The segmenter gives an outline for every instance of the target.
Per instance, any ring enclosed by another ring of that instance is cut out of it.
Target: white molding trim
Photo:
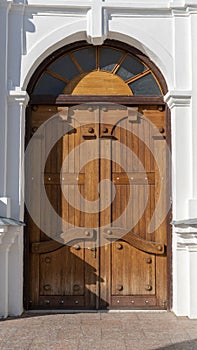
[[[108,14],[106,9],[102,7],[102,2],[101,4],[99,0],[97,6],[93,7],[88,11],[87,16],[87,42],[94,45],[102,45],[106,38],[107,38],[108,30]]]
[[[24,105],[22,106],[26,106],[28,104],[29,100],[29,96],[27,92],[19,89],[15,89],[17,90],[13,90],[9,91],[8,98],[8,102],[11,103],[18,103]]]
[[[0,197],[0,216],[10,218],[11,214],[11,198],[9,198],[5,196],[4,197]]]
[[[17,229],[9,231],[9,226],[8,226],[6,227],[5,228],[4,233],[0,233],[0,270],[1,268],[0,275],[0,317],[5,318],[10,314],[9,305],[9,289],[12,288],[14,289],[14,285],[16,281],[11,282],[12,285],[10,285],[9,272],[10,268],[12,265],[11,257],[9,253],[10,251],[11,246],[14,244],[17,237]],[[0,229],[4,228],[4,226],[0,226]]]
[[[13,0],[0,0],[0,7],[5,7],[9,8],[12,3],[13,3]]]
[[[7,89],[8,67],[8,50],[9,44],[8,46],[9,34],[9,14],[11,7],[12,1],[0,0],[0,24],[1,46],[2,48],[0,54],[0,80],[1,88],[0,101],[1,109],[0,122],[1,126],[0,133],[0,145],[1,143],[0,162],[1,166],[0,173],[0,196],[6,196],[7,186],[7,176],[6,172],[7,158],[7,103],[6,99]]]
[[[179,229],[177,230],[176,228],[177,240],[177,248],[180,248],[189,249],[193,247],[194,249],[194,246],[197,252],[197,229],[194,229],[196,230],[192,232],[189,228],[185,230],[183,228],[182,233]]]
[[[174,227],[175,232],[177,235],[177,244],[183,245],[181,244],[183,244],[186,246],[191,245],[189,244],[196,245],[197,247],[197,219],[187,219],[183,220],[173,221],[172,223]]]
[[[28,3],[24,0],[0,0],[1,2],[7,1],[11,2],[13,6],[24,6],[30,9],[46,9],[54,11],[63,10],[69,10],[77,9],[82,11],[92,9],[95,4],[101,6],[103,9],[123,11],[132,11],[139,10],[145,13],[144,11],[167,11],[171,11],[172,14],[181,12],[186,15],[193,11],[197,8],[197,4],[196,0],[171,0],[151,1],[140,0],[126,1],[118,1],[108,0],[107,2],[100,0],[93,0],[80,2],[80,1],[73,2],[72,0],[67,0],[66,2],[63,0],[48,0],[46,5],[46,1],[42,0],[29,0]]]
[[[191,103],[192,90],[172,90],[170,92],[169,90],[165,96],[164,95],[164,100],[168,105],[169,108],[172,109],[175,107],[190,107]]]
[[[174,248],[173,253],[174,257],[173,266],[173,310],[177,316],[187,316],[190,318],[197,318],[197,306],[196,297],[197,281],[196,276],[197,254],[197,219],[189,219],[187,220],[178,221],[173,224],[173,234]]]

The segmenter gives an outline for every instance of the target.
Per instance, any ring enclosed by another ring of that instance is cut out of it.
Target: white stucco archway
[[[44,59],[56,50],[68,44],[82,40],[101,44],[106,38],[120,41],[135,47],[148,56],[160,70],[164,77],[168,86],[168,92],[164,98],[171,110],[172,136],[172,156],[174,171],[172,179],[172,195],[173,217],[175,224],[173,230],[173,309],[176,314],[193,318],[197,318],[197,303],[196,298],[197,284],[196,280],[197,246],[196,240],[197,232],[197,221],[193,220],[197,217],[196,180],[197,166],[195,153],[196,147],[196,118],[197,106],[196,102],[197,80],[196,67],[197,51],[195,43],[197,32],[197,23],[196,0],[191,0],[189,6],[184,1],[181,5],[176,0],[151,3],[144,1],[123,4],[111,1],[110,4],[92,1],[87,3],[84,1],[74,4],[68,1],[65,5],[61,0],[51,1],[38,0],[20,1],[0,0],[0,26],[4,49],[0,55],[0,79],[2,91],[0,98],[1,108],[1,129],[0,134],[1,146],[0,161],[3,165],[0,171],[0,183],[1,187],[0,200],[0,215],[23,220],[24,204],[21,194],[23,185],[23,176],[22,161],[24,153],[25,121],[25,107],[29,101],[26,91],[30,78]],[[19,315],[23,310],[23,268],[22,259],[23,249],[22,228],[16,229],[8,225],[0,226],[0,247],[1,261],[0,284],[0,316]],[[95,27],[91,16],[94,11],[96,16],[99,12],[99,28]],[[104,12],[100,11],[102,6],[106,6]],[[93,9],[97,2],[100,7]],[[11,291],[15,290],[14,296]]]
[[[62,47],[81,40],[87,40],[86,29],[86,21],[81,21],[74,24],[64,25],[66,26],[57,29],[43,38],[33,46],[31,50],[23,59],[21,74],[21,85],[23,90],[25,90],[32,75],[41,62],[51,54]],[[120,41],[136,48],[149,57],[162,73],[170,90],[173,86],[173,59],[169,52],[165,49],[161,43],[152,37],[145,31],[135,26],[132,27],[125,24],[121,25],[121,29],[116,25],[111,26],[108,36],[108,39],[112,39]]]

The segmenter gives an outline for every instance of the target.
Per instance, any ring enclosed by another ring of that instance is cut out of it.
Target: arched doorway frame
[[[141,61],[145,63],[151,70],[153,72],[161,87],[162,88],[163,96],[167,93],[168,89],[165,79],[161,72],[153,62],[143,53],[137,49],[125,43],[120,42],[115,40],[106,40],[102,46],[104,47],[106,46],[119,49],[123,49],[129,53],[132,54]],[[75,49],[79,49],[85,46],[93,46],[84,41],[80,41],[72,44],[69,44],[57,50],[46,58],[43,61],[36,70],[32,76],[29,82],[27,87],[27,91],[30,97],[30,103],[34,103],[35,100],[31,101],[31,95],[35,85],[38,79],[42,73],[46,68],[52,61],[57,59],[64,54],[70,51]],[[157,102],[164,103],[162,97],[159,101],[158,99]]]
[[[78,49],[89,45],[84,41],[80,41],[65,46],[57,50],[46,58],[38,67],[32,76],[27,87],[27,92],[30,97],[26,112],[26,146],[30,138],[30,131],[28,127],[28,118],[32,105],[42,104],[61,105],[69,105],[71,106],[87,102],[87,96],[79,96],[63,95],[53,96],[53,98],[45,96],[32,96],[33,90],[38,79],[49,64],[54,60],[73,49]],[[167,93],[168,89],[165,79],[160,71],[154,63],[143,53],[137,49],[126,44],[115,40],[106,40],[103,46],[113,47],[122,49],[132,54],[147,65],[151,69],[160,85],[162,89],[163,96],[120,96],[119,99],[119,103],[130,106],[145,105],[158,105],[163,107],[161,108],[166,108],[167,130],[167,135],[166,140],[169,148],[171,148],[171,134],[170,113],[169,109],[164,101],[163,97]],[[171,223],[171,208],[167,217],[168,226],[167,224],[167,235],[168,239],[167,250],[167,261],[168,266],[167,277],[168,275],[167,287],[168,301],[167,308],[171,310],[172,304],[172,281],[171,277],[172,263],[172,251],[171,228],[170,221]],[[25,241],[25,275],[24,298],[24,305],[27,309],[27,302],[28,288],[27,284],[28,276],[28,252],[29,242],[26,228]],[[117,96],[104,96],[100,95],[98,96],[88,96],[88,102],[117,102]],[[171,167],[170,160],[168,160],[168,177],[169,175],[167,194],[167,201],[170,201],[171,195]]]

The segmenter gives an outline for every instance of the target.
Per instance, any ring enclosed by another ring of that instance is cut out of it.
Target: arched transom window
[[[80,95],[99,95],[154,96],[160,96],[163,94],[159,82],[151,70],[147,65],[134,55],[122,49],[105,46],[101,47],[86,46],[72,50],[53,60],[44,70],[34,86],[33,95],[57,95],[61,94]]]

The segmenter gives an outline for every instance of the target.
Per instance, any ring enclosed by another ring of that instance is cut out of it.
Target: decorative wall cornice
[[[48,11],[50,13],[55,13],[58,15],[66,15],[68,13],[71,15],[77,11],[77,15],[87,15],[87,41],[94,45],[102,45],[108,34],[108,23],[110,16],[121,16],[126,14],[128,16],[144,16],[142,17],[151,16],[187,16],[193,13],[197,12],[197,4],[196,0],[175,0],[147,1],[143,0],[123,1],[108,0],[106,1],[102,0],[76,1],[69,0],[65,1],[61,0],[48,0],[47,2],[44,0],[37,1],[31,0],[0,0],[0,6],[7,6],[8,3],[12,4],[11,9],[11,13],[26,11],[32,11],[44,13]]]
[[[197,233],[197,218],[195,218],[191,219],[177,220],[172,221],[172,225],[174,226],[176,232],[185,234],[190,233],[195,234],[193,233]]]
[[[78,1],[73,2],[72,0],[63,1],[65,0],[48,0],[47,2],[44,0],[36,1],[32,0],[26,1],[28,0],[0,0],[1,1],[11,1],[16,4],[26,4],[31,7],[31,6],[38,7],[51,7],[55,6],[65,8],[92,8],[92,6],[96,4],[97,7],[100,2],[102,7],[102,8],[113,9],[120,9],[124,10],[133,9],[151,9],[155,10],[162,9],[186,9],[191,7],[193,8],[197,8],[197,4],[196,0],[159,0],[161,1],[154,0],[150,1],[142,0],[123,1],[109,0],[105,1],[101,0],[94,0],[86,1],[88,0]]]
[[[142,17],[151,16],[187,16],[196,9],[197,12],[197,5],[196,0],[164,0],[156,1],[135,0],[131,1],[125,0],[126,1],[105,0],[89,0],[79,1],[66,0],[68,1],[60,0],[48,0],[47,2],[44,0],[37,1],[31,0],[0,0],[0,5],[3,4],[11,3],[11,13],[26,11],[33,11],[39,15],[39,13],[55,13],[57,16],[62,15],[66,16],[67,14],[71,15],[74,14],[81,15],[87,15],[87,41],[94,45],[101,45],[108,36],[108,21],[111,16],[132,16],[144,16]]]
[[[178,251],[179,250],[186,250],[192,252],[197,252],[197,232],[194,234],[185,234],[177,233],[177,239],[176,243]]]
[[[189,90],[171,90],[173,91],[168,91],[168,92],[164,97],[164,101],[169,105],[167,106],[171,109],[175,107],[190,107],[191,102],[191,98],[192,92]]]
[[[177,249],[182,250],[194,251],[197,252],[197,219],[185,219],[187,220],[183,220],[173,221],[172,224],[174,227],[174,233],[176,236],[176,243]]]
[[[27,105],[29,100],[29,96],[27,92],[25,91],[23,91],[19,89],[20,90],[13,90],[9,91],[8,98],[8,102],[11,103],[17,103],[21,104],[25,106]]]

